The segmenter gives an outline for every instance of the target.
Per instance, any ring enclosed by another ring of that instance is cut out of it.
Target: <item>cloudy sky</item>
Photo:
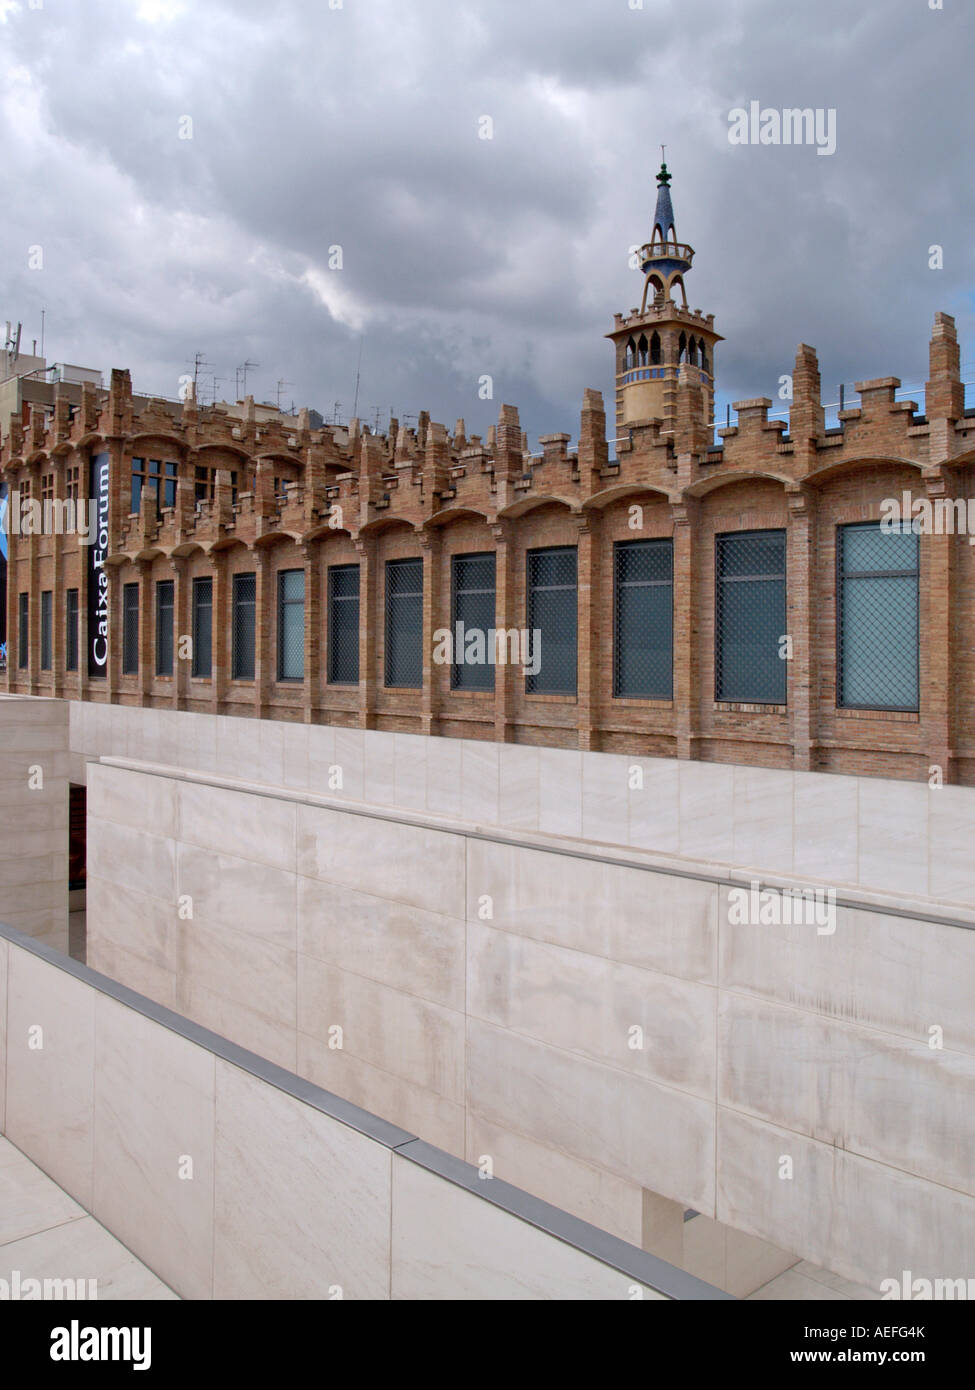
[[[249,389],[260,399],[291,401],[350,416],[361,350],[360,416],[418,413],[485,433],[501,401],[517,404],[530,437],[562,429],[576,435],[583,387],[612,388],[611,315],[640,302],[640,274],[628,267],[629,247],[648,239],[660,142],[666,142],[679,234],[697,249],[687,288],[691,305],[712,312],[725,339],[716,356],[720,402],[776,392],[801,340],[818,348],[828,402],[840,381],[898,374],[908,386],[924,382],[931,317],[940,308],[958,317],[966,376],[975,381],[974,102],[969,91],[975,6],[962,0],[784,0],[340,0],[0,0],[0,146],[4,191],[0,236],[0,319],[22,320],[28,352],[45,308],[47,358],[98,367],[129,366],[136,389],[173,397],[197,350],[211,363],[220,397],[234,398],[236,366],[251,359]],[[811,146],[731,145],[728,111],[749,105],[836,109],[836,154],[823,157]],[[478,399],[481,376],[493,377],[494,400]],[[930,246],[943,246],[943,269],[929,269]]]

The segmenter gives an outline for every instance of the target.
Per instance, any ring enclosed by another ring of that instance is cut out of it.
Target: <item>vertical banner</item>
[[[109,541],[108,520],[109,498],[109,453],[100,453],[92,456],[89,471],[89,502],[92,539],[88,547],[87,604],[88,628],[88,674],[90,678],[104,678],[107,674],[108,640],[108,577],[105,567]]]

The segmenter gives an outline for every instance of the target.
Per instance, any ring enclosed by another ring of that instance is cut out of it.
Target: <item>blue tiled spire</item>
[[[656,237],[658,229],[663,240],[676,240],[676,233],[674,223],[674,215],[669,186],[671,177],[664,161],[657,176],[658,188],[656,206],[652,234],[652,238]]]

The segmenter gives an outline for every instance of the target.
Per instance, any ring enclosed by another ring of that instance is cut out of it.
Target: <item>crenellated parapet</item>
[[[394,421],[388,434],[376,434],[356,420],[348,430],[332,425],[311,429],[307,410],[296,417],[260,418],[252,397],[241,403],[238,414],[198,404],[192,391],[182,403],[133,395],[128,371],[114,370],[108,391],[85,383],[73,403],[59,386],[49,412],[37,405],[5,422],[0,443],[0,471],[14,482],[72,466],[86,479],[88,458],[108,450],[113,470],[112,542],[120,557],[257,543],[278,533],[301,538],[340,528],[354,537],[371,522],[401,523],[418,530],[458,510],[482,515],[492,524],[523,511],[533,499],[558,499],[576,511],[609,489],[649,489],[675,497],[723,474],[762,475],[798,484],[848,464],[894,459],[933,470],[969,460],[975,447],[975,418],[966,415],[954,319],[939,312],[932,333],[926,414],[919,414],[915,402],[896,399],[901,380],[891,376],[858,382],[859,401],[839,411],[839,427],[826,429],[818,357],[807,343],[797,348],[788,421],[770,417],[772,401],[764,396],[736,402],[736,423],[715,433],[708,417],[709,388],[692,362],[675,362],[668,414],[636,418],[608,428],[602,394],[590,388],[584,391],[576,446],[569,431],[546,433],[531,451],[515,406],[503,403],[485,442],[458,419],[452,433],[422,410],[413,429]],[[175,493],[157,501],[145,490],[138,514],[127,513],[132,462],[148,458],[176,463]],[[672,304],[675,319],[688,324],[694,316]]]

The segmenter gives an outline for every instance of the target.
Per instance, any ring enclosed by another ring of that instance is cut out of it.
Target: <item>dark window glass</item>
[[[359,610],[360,580],[359,565],[332,566],[328,569],[327,650],[327,681],[337,684],[357,684],[359,679]]]
[[[278,655],[277,678],[283,681],[301,681],[304,676],[304,612],[305,578],[303,569],[278,572]]]
[[[192,636],[193,652],[191,673],[194,678],[210,678],[212,671],[212,577],[200,577],[193,580],[192,595]]]
[[[146,460],[139,458],[132,458],[131,511],[137,513],[140,509],[142,495],[147,489],[155,498],[156,510],[162,505],[174,505],[175,501],[176,464],[167,464],[164,477],[162,461],[158,460]],[[169,482],[172,481],[172,502],[163,499],[163,490],[165,486],[165,498],[169,497]]]
[[[531,693],[575,694],[577,686],[577,634],[578,612],[577,577],[577,552],[573,546],[527,552],[527,620],[531,651],[539,668],[537,673],[526,676],[526,690]]]
[[[156,675],[170,676],[173,674],[174,620],[174,581],[169,580],[156,583]]]
[[[614,550],[615,597],[614,695],[618,697],[671,699],[673,691],[673,548],[670,539],[618,542]]]
[[[28,669],[29,637],[29,595],[22,592],[19,596],[18,619],[18,665],[20,669]]]
[[[165,462],[165,475],[163,505],[170,508],[175,506],[176,498],[177,478],[178,466],[176,462]]]
[[[77,671],[79,666],[79,591],[75,588],[66,590],[66,651],[65,670],[70,671]]]
[[[123,586],[122,662],[122,674],[133,674],[138,672],[139,664],[139,583],[130,583]]]
[[[41,670],[48,671],[52,669],[53,663],[53,591],[42,591],[40,614],[41,621],[40,644],[40,664]]]
[[[385,647],[385,686],[390,687],[422,688],[423,582],[422,558],[386,561]]]
[[[255,676],[255,633],[256,577],[254,573],[234,574],[232,592],[232,679],[254,680]]]
[[[452,689],[493,691],[495,644],[494,640],[496,604],[495,579],[495,555],[491,553],[453,556],[452,571],[454,662],[451,678]],[[480,662],[464,660],[467,650],[467,637],[471,632],[480,633],[479,653],[475,647],[472,654],[484,657]]]
[[[844,707],[917,711],[919,707],[919,583],[920,539],[908,522],[892,531],[873,523],[838,527],[838,703]]]
[[[716,537],[716,700],[733,702],[785,704],[787,691],[787,664],[782,653],[781,639],[786,635],[786,540],[783,529],[725,535]]]

